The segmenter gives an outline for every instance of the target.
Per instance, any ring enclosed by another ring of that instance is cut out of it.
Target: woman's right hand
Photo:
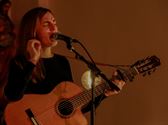
[[[41,52],[41,42],[40,41],[35,39],[32,39],[28,41],[27,45],[27,49],[29,56],[29,61],[30,61],[34,64],[36,65],[40,58]]]

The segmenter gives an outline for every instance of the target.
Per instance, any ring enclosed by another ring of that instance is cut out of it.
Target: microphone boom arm
[[[112,81],[108,79],[104,73],[94,64],[87,60],[80,54],[72,47],[71,46],[71,51],[74,52],[77,58],[78,59],[79,59],[85,63],[87,64],[88,68],[89,68],[97,75],[101,76],[108,84],[112,90],[120,91],[120,88],[113,83],[112,82]]]

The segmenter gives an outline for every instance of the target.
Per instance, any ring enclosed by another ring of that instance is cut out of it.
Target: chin
[[[56,40],[54,41],[52,41],[52,45],[51,46],[53,47],[57,45],[58,43]]]

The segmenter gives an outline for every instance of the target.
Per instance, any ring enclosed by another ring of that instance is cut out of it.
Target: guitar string
[[[63,105],[59,106],[59,109],[58,109],[58,105],[54,105],[54,107],[52,106],[49,108],[47,109],[55,109],[56,111],[59,110],[66,109],[66,111],[70,112],[71,110],[73,113],[73,109],[76,109],[81,103],[82,105],[84,101],[85,103],[90,101],[91,99],[91,90],[87,91],[84,91],[79,94],[78,95],[78,96],[73,97],[69,99],[65,99],[65,103],[64,101]],[[100,84],[100,85],[96,87],[95,92],[96,95],[98,95],[104,92],[104,89],[108,87],[107,86],[106,84]],[[71,102],[73,106],[73,107],[69,105],[66,104],[70,104],[68,103]]]
[[[91,90],[87,91],[84,91],[79,94],[78,95],[78,96],[73,97],[69,99],[64,100],[63,104],[60,106],[59,107],[60,110],[65,109],[65,106],[67,106],[66,109],[67,111],[71,110],[70,111],[75,108],[79,106],[77,105],[80,105],[88,102],[91,101]],[[107,84],[101,84],[97,86],[95,90],[95,94],[96,96],[104,92],[105,88],[107,88]],[[68,106],[69,102],[73,105],[70,106],[69,104]]]
[[[87,91],[84,91],[79,94],[76,96],[69,99],[65,99],[65,100],[61,106],[57,105],[54,105],[54,107],[52,106],[49,108],[47,109],[54,109],[59,110],[66,109],[67,112],[72,111],[72,109],[76,109],[79,105],[83,104],[83,105],[88,102],[91,101],[91,90]],[[104,89],[107,88],[107,84],[101,84],[97,86],[96,87],[95,91],[94,91],[96,96],[104,92]],[[69,105],[69,101],[70,103],[73,105]]]
[[[82,96],[80,97],[82,98],[73,98],[75,97],[66,100],[70,101],[73,105],[73,107],[69,106],[71,105],[67,105],[68,103],[69,102],[65,102],[65,104],[63,104],[60,108],[61,110],[65,108],[66,108],[67,111],[72,111],[72,109],[76,109],[78,105],[82,104],[83,100],[85,102],[86,100],[86,102],[91,99],[90,94],[92,93],[88,92],[83,91],[83,92],[78,95]],[[56,112],[58,109],[57,110],[58,106],[57,108],[58,104],[57,106],[55,104],[53,107],[53,105],[49,107],[48,106],[47,110],[44,111],[38,114],[35,115],[37,115],[41,114],[41,115],[48,111],[48,110],[55,109]],[[98,93],[102,93],[98,91],[99,90],[103,91],[102,90],[101,88],[103,85],[102,83],[101,86],[97,87],[98,88],[97,91],[94,92]],[[82,97],[87,97],[85,99],[83,98]],[[75,96],[78,97],[80,96]]]
[[[85,91],[79,94],[79,95],[72,98],[68,99],[64,102],[65,103],[58,108],[63,109],[68,105],[67,104],[70,104],[68,103],[71,102],[73,106],[72,108],[70,105],[67,106],[69,107],[66,107],[67,111],[77,108],[79,105],[83,104],[84,106],[83,102],[87,103],[87,102],[91,101],[91,95],[90,91],[89,91],[85,93]],[[95,89],[95,94],[98,95],[104,92],[104,90],[102,90],[102,87],[105,88],[105,85],[103,84],[102,83],[100,87],[97,87],[96,91]],[[66,102],[68,101],[69,101],[70,102]],[[86,96],[86,100],[85,98]]]
[[[91,100],[91,90],[87,91],[89,92],[85,92],[85,91],[81,93],[77,96],[74,97],[70,99],[68,99],[64,102],[65,103],[58,108],[63,109],[64,109],[70,101],[72,103],[73,107],[69,106],[66,108],[68,111],[73,109],[77,107],[79,105],[83,104],[83,102],[90,102],[87,100]],[[104,92],[105,88],[110,87],[106,85],[108,84],[100,84],[97,88],[96,86],[95,93],[96,96]],[[127,74],[126,75],[128,78]],[[103,90],[102,88],[103,86]]]
[[[88,91],[85,91],[81,93],[77,96],[74,97],[70,99],[68,99],[60,106],[59,107],[60,109],[64,109],[65,106],[70,102],[71,102],[73,106],[71,109],[71,106],[67,107],[68,110],[68,107],[70,111],[72,108],[76,108],[78,105],[83,104],[84,101],[85,103],[89,101],[87,100],[91,100],[91,90]],[[103,91],[102,88],[103,86],[103,89],[107,88],[107,84],[100,84],[99,86],[98,84],[98,88],[97,86],[95,90],[95,95],[98,95],[104,92],[104,89]]]
[[[62,105],[58,108],[62,109],[60,110],[65,109],[65,105],[66,107],[67,112],[68,111],[72,111],[72,109],[76,109],[79,105],[86,101],[86,102],[90,102],[87,100],[91,100],[91,96],[90,89],[88,92],[84,91],[77,96],[73,97],[69,99],[66,99],[66,100],[63,105]],[[97,87],[95,91],[95,94],[98,95],[103,92],[102,88],[101,89],[102,86],[99,87]],[[70,101],[73,105],[73,107],[69,105],[66,104],[69,104]],[[55,110],[56,108],[56,106],[49,108],[50,109],[54,108]],[[105,87],[106,89],[107,86],[108,85],[104,86],[103,87]],[[106,85],[104,84],[99,84],[102,85]],[[86,96],[86,100],[85,98]],[[69,102],[66,102],[67,101]]]

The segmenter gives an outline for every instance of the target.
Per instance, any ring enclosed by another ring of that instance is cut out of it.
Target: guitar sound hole
[[[73,104],[68,100],[63,100],[59,102],[57,109],[58,109],[58,113],[63,117],[68,117],[73,111]]]

